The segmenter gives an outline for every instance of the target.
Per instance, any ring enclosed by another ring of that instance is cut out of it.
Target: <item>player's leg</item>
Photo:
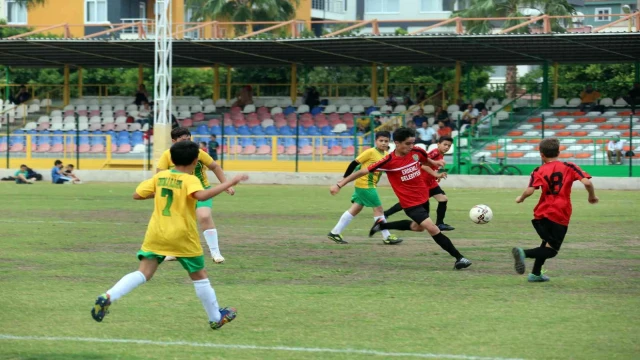
[[[389,245],[393,245],[401,243],[404,240],[392,234],[386,229],[382,229],[381,231],[383,238],[383,243]],[[384,215],[384,211],[382,206],[373,207],[374,223],[387,223]]]
[[[353,219],[356,216],[361,212],[364,206],[354,201],[356,197],[355,191],[352,200],[352,206],[346,211],[342,215],[337,223],[331,231],[327,235],[328,238],[336,243],[341,244],[348,244],[343,238],[341,234],[342,232],[348,225]]]
[[[440,186],[436,186],[436,187],[430,190],[430,197],[435,198],[438,202],[438,206],[436,212],[437,217],[436,218],[436,226],[442,231],[448,231],[456,229],[449,225],[444,223],[444,219],[446,214],[447,206],[448,199],[445,193]]]
[[[555,257],[559,251],[567,231],[567,227],[553,222],[547,219],[533,219],[532,223],[536,231],[542,240],[540,247],[525,250],[518,248],[513,248],[512,253],[516,262],[516,271],[520,274],[525,273],[524,258],[531,258],[535,259],[533,268],[528,277],[528,281],[533,282],[542,282],[549,281],[548,277],[542,274],[542,267],[547,259]]]
[[[108,312],[109,307],[111,303],[117,300],[139,286],[151,279],[158,267],[165,257],[149,252],[145,252],[141,250],[137,255],[140,261],[139,268],[137,271],[128,274],[121,278],[114,286],[98,297],[90,313],[95,321],[101,322]]]
[[[399,202],[398,202],[390,208],[388,210],[384,211],[384,215],[387,219],[394,214],[403,210]]]
[[[613,152],[609,150],[607,151],[608,163],[609,165],[613,165]]]
[[[178,258],[178,260],[188,273],[193,282],[196,294],[200,300],[207,314],[210,327],[215,330],[219,328],[236,318],[237,312],[235,308],[226,308],[220,309],[215,292],[208,278],[204,265],[205,263],[204,256],[199,256],[195,257]]]
[[[203,233],[203,235],[209,248],[211,257],[215,263],[223,263],[225,260],[220,251],[218,237],[218,233],[214,222],[212,218],[212,212],[213,198],[205,201],[198,201],[196,207],[196,215],[199,227]]]
[[[622,151],[620,150],[616,150],[616,164],[620,165],[621,164],[622,164],[621,160],[622,156]]]

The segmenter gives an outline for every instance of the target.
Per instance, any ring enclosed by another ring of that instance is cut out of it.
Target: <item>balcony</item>
[[[311,3],[312,11],[311,18],[315,18],[331,20],[345,20],[346,10],[346,6],[347,0],[312,0],[312,5]]]

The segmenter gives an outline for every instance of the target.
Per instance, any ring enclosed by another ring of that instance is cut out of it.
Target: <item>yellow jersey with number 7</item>
[[[141,249],[160,255],[182,257],[191,257],[203,255],[203,250],[200,243],[195,211],[197,200],[191,196],[195,192],[203,190],[203,186],[201,182],[196,176],[180,172],[176,170],[168,170],[157,173],[151,178],[140,183],[136,189],[136,193],[142,197],[146,198],[154,194],[154,208]]]
[[[193,174],[200,180],[202,184],[205,188],[210,186],[206,172],[208,168],[214,161],[212,157],[207,153],[201,149],[200,149],[197,163]],[[161,170],[169,170],[174,168],[174,165],[171,159],[170,149],[164,151],[159,160],[157,168]]]

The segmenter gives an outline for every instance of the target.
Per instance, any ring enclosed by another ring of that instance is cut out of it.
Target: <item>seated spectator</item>
[[[598,91],[593,89],[592,85],[587,85],[584,91],[582,91],[580,95],[581,103],[578,107],[580,111],[590,111],[593,106],[597,105],[597,101],[601,95]]]
[[[470,127],[473,135],[479,136],[483,130],[487,130],[491,128],[492,113],[485,108],[480,111],[480,113],[478,117],[478,121],[473,123]]]
[[[389,97],[386,101],[386,105],[391,107],[394,108],[398,105],[398,103],[393,93],[391,93],[390,92]]]
[[[210,135],[210,140],[208,144],[208,152],[211,157],[216,161],[218,160],[218,153],[219,144],[216,139],[216,135]]]
[[[468,104],[467,107],[462,116],[462,124],[467,124],[471,125],[471,124],[476,122],[480,113],[478,109],[474,108],[472,104]]]
[[[445,136],[451,136],[452,132],[452,130],[448,125],[447,127],[443,121],[440,121],[438,124],[438,130],[437,132],[438,138]]]
[[[375,115],[374,118],[374,127],[376,128],[382,125],[382,121],[380,115]]]
[[[16,171],[14,175],[16,184],[32,184],[36,181],[36,177],[29,177],[28,167],[27,166],[23,164],[18,171]]]
[[[304,99],[304,103],[309,106],[309,110],[320,105],[320,95],[315,86],[312,86],[306,89],[308,90],[305,92]]]
[[[428,119],[425,115],[424,117],[424,113],[423,109],[419,108],[420,109],[417,109],[413,118],[412,119],[416,125],[416,127],[420,128],[421,127],[423,123],[427,123],[428,121]]]
[[[62,161],[58,160],[57,159],[54,163],[54,167],[52,168],[51,173],[52,183],[55,184],[69,184],[71,183],[73,179],[65,175],[63,171],[62,172],[63,165]]]
[[[356,126],[358,130],[358,131],[363,132],[369,131],[370,129],[371,122],[369,117],[367,116],[360,116],[356,121]]]
[[[421,124],[421,127],[417,129],[418,138],[417,142],[420,143],[424,144],[428,146],[435,142],[437,135],[436,131],[430,126],[428,124],[426,121]]]
[[[613,158],[614,154],[616,159],[615,164],[622,164],[621,159],[624,146],[624,141],[620,139],[620,135],[614,135],[612,139],[609,142],[607,146],[607,153],[609,165],[614,165]]]
[[[640,104],[640,83],[635,82],[633,87],[628,93],[626,97],[622,98],[630,105],[633,112],[635,113],[636,105]]]
[[[421,104],[427,99],[427,95],[426,90],[424,86],[420,86],[416,95],[416,102],[417,104]]]
[[[149,109],[149,98],[148,100],[149,95],[144,84],[140,84],[135,95],[135,97],[134,104],[138,106],[143,105],[145,106],[145,109]]]
[[[244,108],[244,106],[251,104],[253,104],[253,99],[252,86],[248,85],[242,88],[236,100],[232,105],[232,107],[239,107]]]
[[[19,89],[15,96],[11,96],[9,97],[9,101],[16,105],[19,105],[24,103],[28,101],[31,97],[31,96],[27,91],[27,89],[25,85],[20,85]]]
[[[80,179],[74,174],[74,165],[72,164],[68,164],[63,172],[63,175],[69,178],[71,178],[74,184],[78,184],[82,183]]]
[[[407,107],[408,108],[413,105],[413,102],[411,98],[410,88],[406,88],[404,89],[403,100],[403,105]]]

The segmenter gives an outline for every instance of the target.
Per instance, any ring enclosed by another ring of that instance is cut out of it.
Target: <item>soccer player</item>
[[[382,205],[377,190],[377,184],[381,176],[381,172],[372,172],[357,179],[355,183],[355,188],[351,199],[352,205],[350,209],[344,212],[338,222],[328,235],[329,239],[339,244],[348,244],[340,234],[348,224],[361,212],[364,207],[369,207],[373,208],[374,221],[385,221]],[[389,131],[380,131],[375,134],[375,148],[371,148],[361,153],[348,167],[344,175],[345,178],[356,170],[367,167],[382,159],[387,153],[390,136]],[[390,234],[388,230],[382,231],[383,239],[383,243],[388,244],[397,244],[403,241],[394,235]]]
[[[427,230],[436,243],[456,259],[454,269],[461,269],[469,267],[472,263],[462,255],[451,242],[432,221],[429,217],[428,189],[422,177],[422,171],[426,171],[435,176],[440,176],[444,174],[436,174],[432,169],[425,165],[442,166],[443,162],[430,160],[426,151],[421,148],[415,146],[415,131],[408,128],[400,127],[392,134],[396,146],[395,150],[376,163],[353,173],[330,188],[331,195],[337,194],[343,186],[360,177],[374,171],[385,171],[392,187],[406,215],[413,220],[409,225],[411,230],[416,231]],[[378,220],[372,229],[373,233],[382,230],[383,225],[388,225]]]
[[[221,263],[225,261],[219,249],[218,234],[215,224],[212,218],[212,208],[213,202],[210,198],[204,201],[197,201],[196,210],[197,219],[211,253],[211,257],[215,263]],[[206,172],[207,168],[214,172],[220,183],[226,182],[226,178],[222,169],[207,152],[200,150],[198,161],[194,171],[194,175],[199,178],[203,187],[207,190],[210,186]],[[191,134],[188,128],[178,127],[171,131],[172,143],[191,140]],[[162,155],[158,163],[157,173],[173,168],[169,150],[166,150]],[[235,190],[231,187],[226,190],[229,195],[234,195]],[[172,257],[168,257],[166,261],[171,261],[176,260]]]
[[[442,231],[447,231],[454,230],[455,228],[443,222],[446,214],[448,198],[439,185],[439,182],[441,178],[446,178],[446,174],[440,178],[436,177],[425,171],[423,176],[429,190],[429,198],[434,197],[438,202],[438,206],[436,212],[437,216],[435,225]],[[429,158],[435,161],[443,160],[445,155],[450,149],[453,143],[453,139],[448,136],[443,136],[438,139],[437,147],[427,153]],[[388,218],[392,215],[402,210],[400,203],[398,203],[384,212],[384,217]],[[430,168],[437,172],[440,167],[431,165]]]
[[[543,164],[531,173],[529,184],[521,196],[516,197],[516,203],[520,203],[533,194],[536,189],[541,189],[541,195],[538,203],[534,209],[534,218],[532,222],[534,228],[542,240],[541,246],[527,250],[517,247],[513,248],[512,252],[515,262],[515,269],[518,274],[525,274],[525,258],[531,258],[535,259],[532,270],[528,277],[528,282],[545,282],[551,279],[542,273],[542,267],[547,259],[555,257],[559,251],[567,231],[572,211],[572,206],[570,197],[573,181],[581,181],[588,193],[588,202],[592,204],[598,203],[599,199],[595,194],[594,186],[590,180],[590,176],[573,163],[558,161],[560,142],[555,138],[546,138],[540,142],[539,148]]]
[[[150,280],[167,255],[175,256],[189,275],[194,284],[195,290],[208,316],[210,327],[215,330],[234,319],[237,313],[235,308],[219,308],[215,292],[211,285],[204,268],[205,261],[197,230],[196,213],[196,201],[206,201],[236,184],[247,179],[247,175],[237,175],[234,179],[205,190],[200,180],[191,174],[198,165],[199,151],[198,144],[190,141],[180,141],[170,148],[171,159],[175,165],[174,169],[160,172],[153,177],[139,184],[132,198],[136,200],[154,199],[154,208],[141,249],[137,254],[140,263],[137,271],[127,274],[110,289],[98,297],[91,312],[93,319],[101,323],[111,304],[137,287]]]

